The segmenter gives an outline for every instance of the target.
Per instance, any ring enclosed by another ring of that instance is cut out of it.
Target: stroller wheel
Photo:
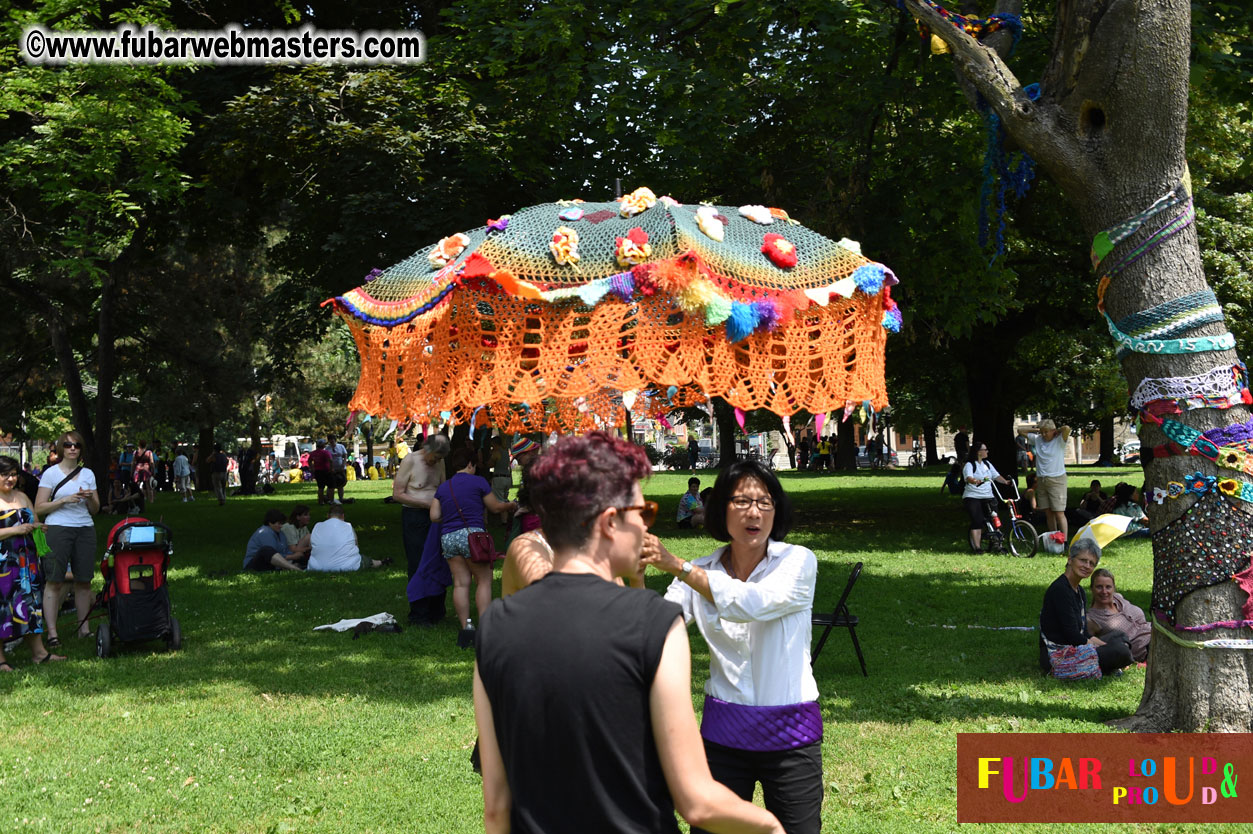
[[[101,659],[109,657],[111,644],[111,637],[108,624],[104,622],[98,626],[96,634],[96,653]]]
[[[181,628],[178,619],[171,616],[170,623],[170,630],[166,637],[166,643],[168,651],[178,651],[181,647]]]

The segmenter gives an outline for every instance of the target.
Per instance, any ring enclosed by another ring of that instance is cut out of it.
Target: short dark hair
[[[295,519],[300,515],[309,513],[310,509],[308,505],[298,504],[293,506],[288,516],[287,521],[295,525]]]
[[[729,542],[731,538],[726,525],[727,508],[734,491],[743,479],[752,478],[760,481],[769,493],[776,507],[770,537],[776,541],[784,541],[793,524],[793,506],[774,473],[757,461],[741,459],[719,473],[706,504],[705,527],[710,536],[718,541]]]
[[[271,508],[266,511],[263,524],[267,526],[278,522],[286,522],[286,516],[281,509],[275,508]]]
[[[1114,491],[1115,495],[1115,506],[1120,506],[1132,502],[1136,488],[1132,484],[1125,482],[1119,482],[1115,487]]]
[[[342,518],[345,516],[345,511],[344,507],[341,503],[333,502],[327,508],[327,514],[328,518],[335,516]]]
[[[583,436],[564,437],[541,454],[529,468],[527,475],[530,500],[540,516],[544,536],[555,550],[585,545],[593,532],[587,523],[607,508],[626,506],[631,500],[635,484],[651,473],[651,466],[642,447],[604,431],[595,431]]]
[[[6,455],[0,455],[0,474],[6,474],[17,471],[20,472],[21,467],[17,459]]]
[[[689,478],[687,483],[690,488],[693,484],[699,486],[701,482],[698,477],[693,476]]]
[[[456,473],[460,472],[467,467],[473,458],[472,451],[463,447],[454,451],[448,456],[446,465],[448,473]]]

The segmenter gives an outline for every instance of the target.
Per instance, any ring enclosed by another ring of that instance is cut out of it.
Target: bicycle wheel
[[[1035,556],[1038,546],[1038,538],[1035,528],[1027,521],[1012,521],[1010,534],[1007,538],[1007,544],[1010,551],[1013,555],[1028,558]]]

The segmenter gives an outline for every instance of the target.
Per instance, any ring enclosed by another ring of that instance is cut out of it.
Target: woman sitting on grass
[[[1092,572],[1090,587],[1092,598],[1092,606],[1086,614],[1091,633],[1099,637],[1120,632],[1128,638],[1133,659],[1141,663],[1146,660],[1152,629],[1143,611],[1116,591],[1113,574],[1108,569],[1100,568]]]
[[[1147,537],[1149,533],[1149,521],[1141,504],[1139,491],[1130,483],[1121,482],[1116,485],[1114,492],[1114,506],[1112,513],[1132,519],[1128,526],[1124,537]]]
[[[1122,631],[1107,631],[1099,639],[1088,632],[1086,598],[1080,586],[1081,581],[1093,573],[1101,557],[1101,547],[1091,538],[1081,537],[1072,544],[1065,571],[1046,591],[1040,616],[1039,662],[1042,670],[1051,672],[1050,644],[1056,647],[1092,645],[1096,650],[1096,655],[1102,674],[1109,674],[1132,663],[1132,650],[1127,636]]]
[[[292,556],[296,558],[307,558],[311,550],[310,535],[310,508],[303,504],[297,504],[292,509],[281,529],[281,533],[287,543]]]

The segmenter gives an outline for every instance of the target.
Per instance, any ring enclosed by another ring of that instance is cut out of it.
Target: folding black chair
[[[811,656],[811,665],[815,664],[833,627],[848,628],[864,676],[868,676],[864,659],[855,630],[859,619],[850,613],[847,604],[847,600],[862,570],[863,562],[858,562],[854,567],[843,592],[831,614],[812,614],[812,625],[825,628]]]

